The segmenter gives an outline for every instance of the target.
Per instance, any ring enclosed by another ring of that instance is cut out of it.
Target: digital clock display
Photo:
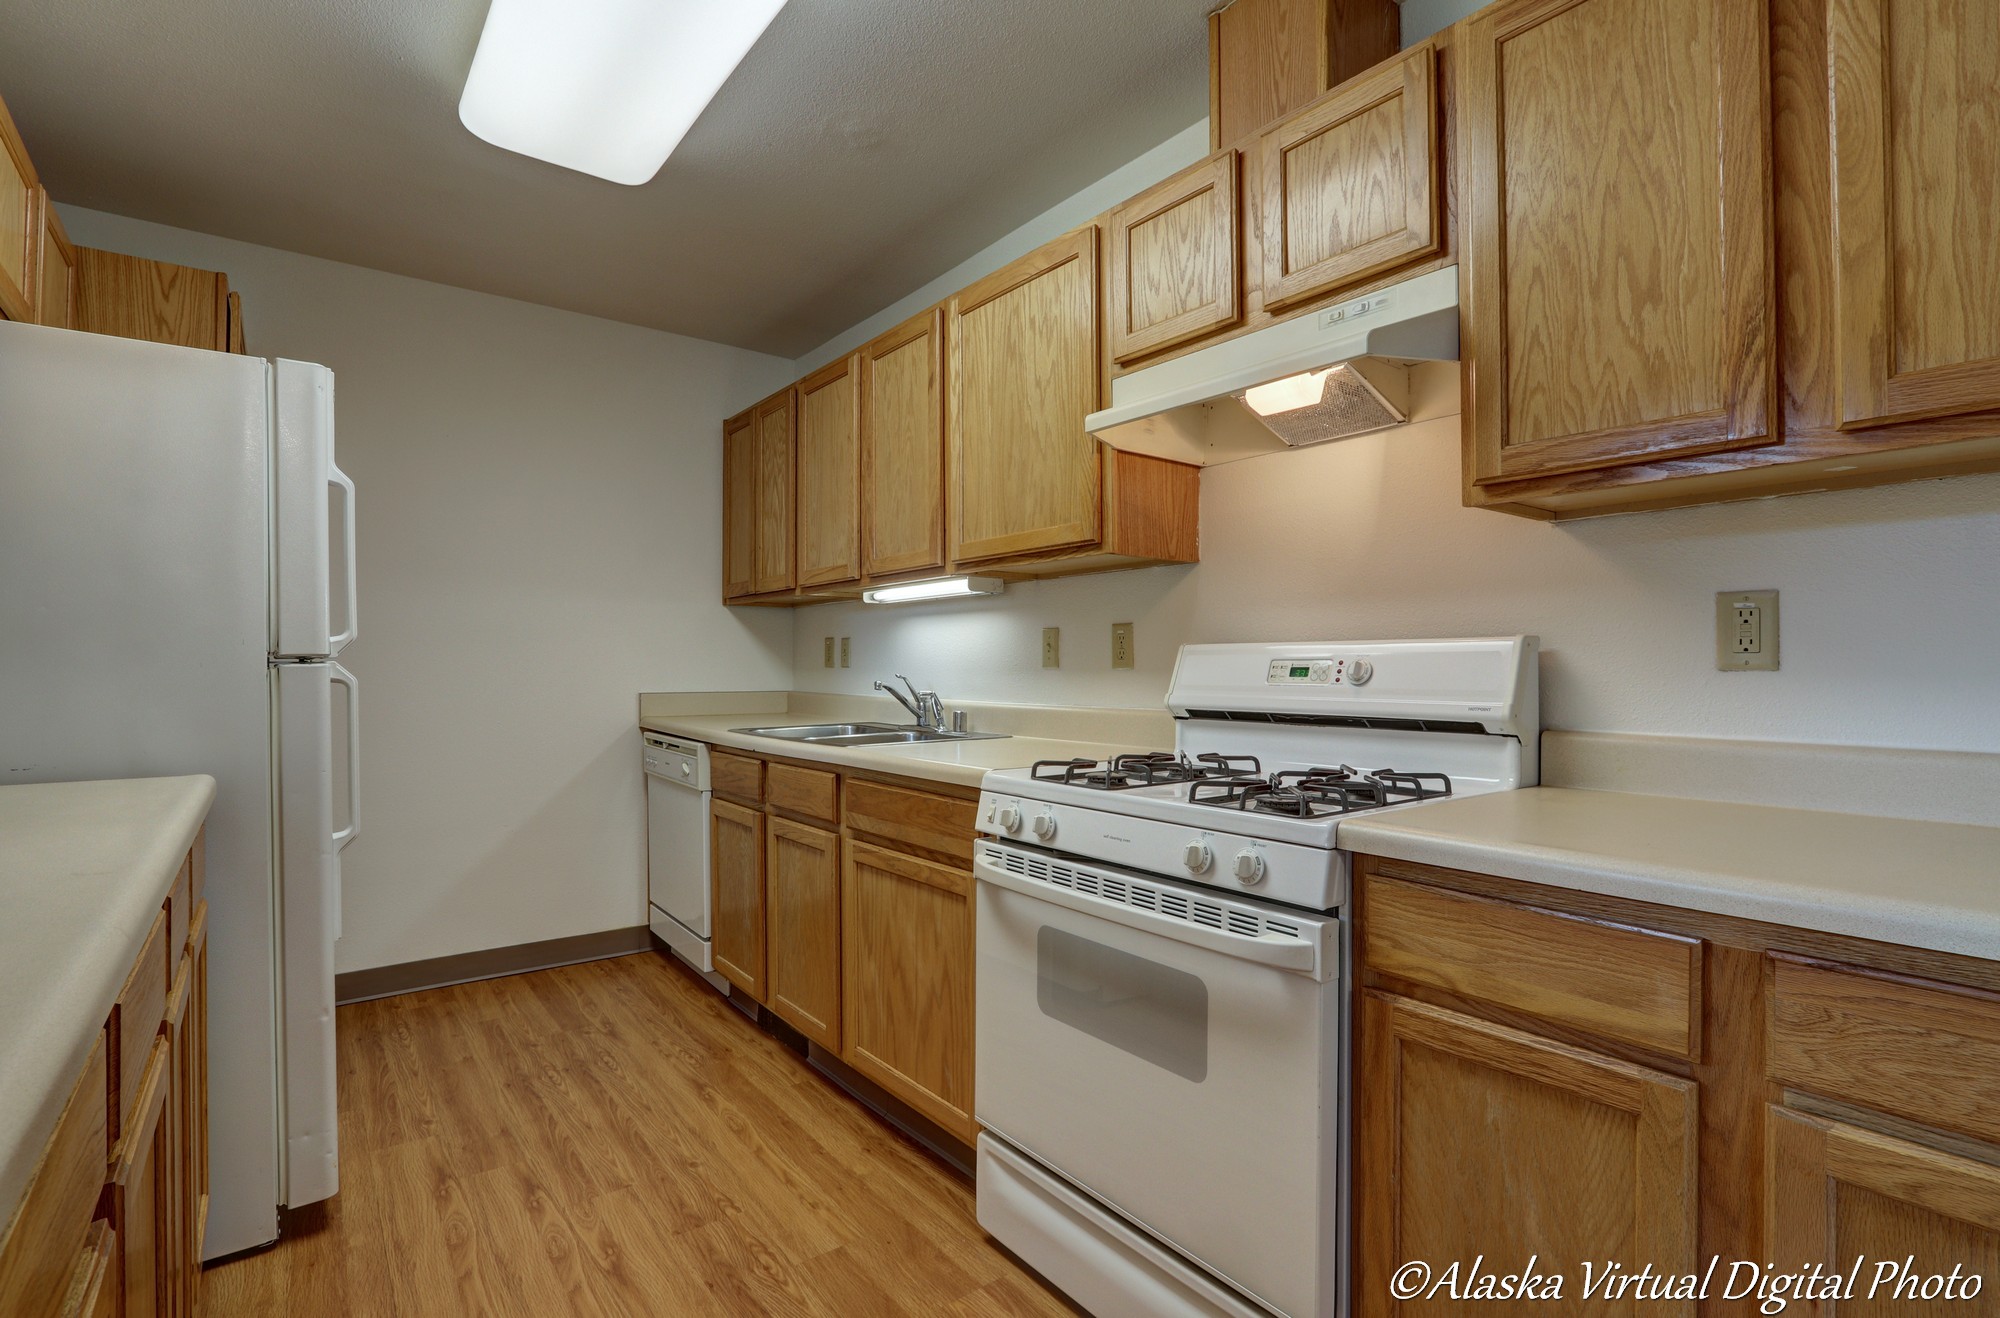
[[[1310,676],[1310,670],[1308,666],[1300,665],[1294,665],[1289,670],[1289,677],[1296,679],[1304,679]]]

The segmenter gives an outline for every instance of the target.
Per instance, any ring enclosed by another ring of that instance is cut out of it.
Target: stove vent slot
[[[1311,941],[1304,926],[1249,905],[1191,894],[1135,876],[1113,875],[994,845],[981,847],[981,858],[997,868],[1045,884],[1194,925],[1246,938],[1280,938],[1296,942]]]

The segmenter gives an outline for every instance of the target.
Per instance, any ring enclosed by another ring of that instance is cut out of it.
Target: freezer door
[[[358,701],[353,677],[335,662],[274,664],[278,711],[278,737],[281,964],[282,1076],[280,1107],[283,1120],[282,1203],[295,1207],[331,1197],[338,1190],[338,1140],[334,1000],[334,948],[340,929],[341,847],[353,836],[356,804]],[[333,688],[345,687],[344,731],[335,734]],[[344,749],[348,773],[336,776],[336,759]],[[346,798],[345,825],[336,802],[336,786]]]
[[[269,651],[279,657],[316,659],[336,656],[356,635],[355,497],[353,483],[334,463],[333,375],[326,367],[279,359],[274,365],[274,521],[272,542],[273,634]]]

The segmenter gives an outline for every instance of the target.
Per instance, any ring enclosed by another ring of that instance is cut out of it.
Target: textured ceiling
[[[485,13],[485,0],[7,0],[0,4],[0,87],[54,196],[65,202],[792,356],[816,346],[1206,113],[1206,0],[791,0],[657,178],[639,189],[603,182],[489,147],[461,128],[455,107]]]

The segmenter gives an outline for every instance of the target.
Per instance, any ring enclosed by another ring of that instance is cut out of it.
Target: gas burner
[[[1033,779],[1102,790],[1123,790],[1260,773],[1261,766],[1255,757],[1205,754],[1190,758],[1170,752],[1128,753],[1104,762],[1085,759],[1040,761],[1030,769]]]
[[[1186,798],[1193,804],[1232,808],[1245,811],[1308,819],[1328,815],[1343,815],[1399,803],[1450,795],[1451,785],[1447,775],[1380,770],[1366,773],[1345,765],[1338,767],[1280,771],[1267,777],[1243,776],[1195,782]]]

